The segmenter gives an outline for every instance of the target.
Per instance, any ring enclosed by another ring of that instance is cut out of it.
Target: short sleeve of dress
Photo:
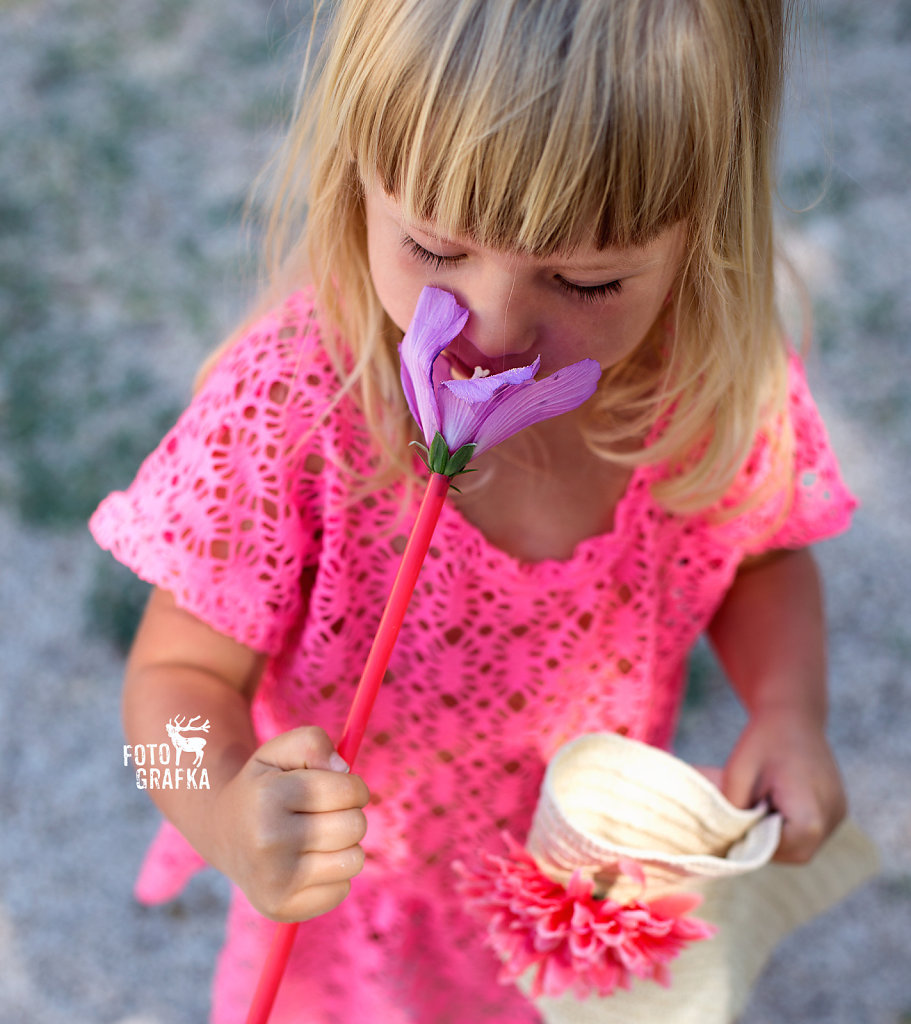
[[[721,508],[729,508],[741,504],[741,510],[718,528],[728,541],[736,544],[746,556],[783,548],[796,549],[838,534],[848,528],[857,502],[844,482],[824,424],[809,389],[802,360],[793,351],[789,358],[787,412],[791,452],[788,458],[777,458],[768,433],[761,432],[745,465]]]
[[[302,608],[301,572],[318,557],[320,474],[307,471],[312,458],[321,466],[318,405],[326,406],[332,374],[318,344],[311,309],[301,301],[290,303],[260,322],[222,356],[183,415],[142,465],[129,489],[109,494],[93,515],[88,526],[97,542],[145,580],[172,593],[178,605],[226,635],[263,653],[277,654],[284,635]]]

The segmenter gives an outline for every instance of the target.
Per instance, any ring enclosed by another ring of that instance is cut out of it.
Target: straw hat
[[[669,965],[670,986],[635,977],[629,990],[617,989],[609,996],[579,999],[570,991],[559,997],[540,996],[535,1002],[547,1024],[728,1024],[742,1011],[752,985],[775,945],[789,932],[837,902],[877,871],[877,855],[869,839],[851,822],[843,824],[808,865],[796,866],[770,863],[780,838],[781,819],[763,808],[736,809],[701,772],[663,751],[612,733],[587,734],[560,748],[547,769],[526,848],[544,874],[565,886],[575,876],[594,883],[596,893],[615,903],[660,901],[671,893],[696,892],[703,897],[693,915],[717,928],[714,937],[689,943]],[[518,982],[528,992],[531,971]]]

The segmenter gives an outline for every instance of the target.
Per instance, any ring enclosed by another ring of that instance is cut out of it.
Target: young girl
[[[609,730],[667,747],[681,703],[687,652],[707,629],[750,718],[720,777],[725,793],[741,807],[766,799],[785,816],[781,860],[806,861],[844,815],[844,793],[825,734],[824,628],[817,572],[806,545],[845,528],[854,502],[843,485],[797,358],[783,338],[773,300],[772,168],[789,13],[775,0],[348,0],[339,4],[319,78],[291,129],[271,211],[272,279],[267,311],[241,329],[213,363],[192,404],[124,493],[111,494],[91,521],[98,542],[156,586],[128,663],[124,700],[128,741],[157,744],[175,714],[210,722],[204,754],[211,790],[158,790],[150,793],[179,832],[166,825],[145,866],[139,890],[150,902],[172,895],[203,858],[237,885],[215,987],[213,1021],[244,1021],[275,921],[305,919],[272,1018],[275,1022],[535,1022],[538,1014],[516,989],[496,984],[497,964],[455,894],[452,861],[499,848],[501,829],[524,840],[545,764],[558,745],[584,731]],[[455,377],[540,362],[542,375],[587,356],[604,370],[597,394],[577,411],[545,422],[487,452],[445,507],[353,775],[333,751],[420,497],[421,466],[407,443],[417,436],[401,392],[396,347],[426,284],[450,291],[471,315],[447,353]]]

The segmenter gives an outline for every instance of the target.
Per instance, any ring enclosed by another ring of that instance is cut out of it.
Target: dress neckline
[[[495,544],[450,501],[444,505],[440,521],[440,536],[446,536],[446,550],[459,550],[465,559],[479,558],[488,564],[492,562],[511,575],[529,578],[561,579],[589,568],[603,571],[620,553],[629,535],[630,520],[634,512],[641,511],[637,507],[648,493],[649,464],[636,465],[625,488],[616,503],[612,528],[586,537],[578,541],[567,559],[549,558],[533,561],[523,559],[511,554]]]

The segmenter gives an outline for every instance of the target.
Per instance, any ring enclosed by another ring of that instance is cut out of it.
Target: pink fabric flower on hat
[[[469,315],[447,291],[426,286],[421,293],[410,325],[400,346],[402,384],[409,408],[421,428],[426,443],[425,458],[431,470],[451,476],[463,470],[468,461],[529,425],[574,409],[594,393],[601,371],[596,361],[588,358],[570,365],[539,381],[534,379],[541,362],[538,357],[531,365],[471,379],[452,379],[447,362],[437,358],[464,327]]]
[[[488,922],[488,943],[503,961],[499,979],[505,983],[515,981],[529,969],[534,970],[531,996],[558,996],[570,988],[579,999],[593,993],[606,997],[618,988],[628,988],[633,976],[670,984],[669,964],[690,942],[708,939],[716,932],[713,925],[685,915],[702,901],[698,894],[682,893],[645,902],[636,900],[623,904],[594,896],[594,885],[575,873],[566,887],[544,875],[528,852],[508,834],[503,833],[509,856],[484,854],[481,865],[472,869],[458,861],[454,866],[461,879],[459,887],[469,907]],[[642,873],[634,861],[617,863],[617,871],[638,878]]]

